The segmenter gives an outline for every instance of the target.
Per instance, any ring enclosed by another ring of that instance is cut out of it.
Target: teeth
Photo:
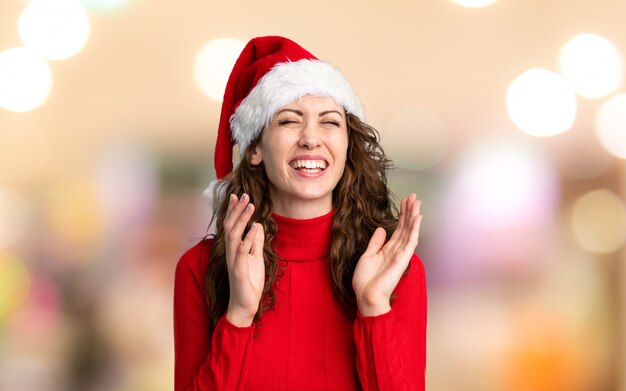
[[[295,160],[291,162],[291,166],[296,169],[302,169],[300,168],[311,169],[324,169],[327,167],[327,163],[325,161],[321,160]]]

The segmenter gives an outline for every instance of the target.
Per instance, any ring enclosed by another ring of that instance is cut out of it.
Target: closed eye
[[[331,125],[336,126],[340,126],[339,122],[335,121],[325,121],[322,123]]]

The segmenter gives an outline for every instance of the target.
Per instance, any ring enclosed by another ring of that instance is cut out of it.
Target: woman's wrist
[[[366,316],[378,316],[386,313],[392,310],[388,302],[387,304],[375,305],[358,304],[358,309],[361,315]]]
[[[357,296],[357,306],[360,313],[364,316],[376,316],[381,315],[387,312],[391,309],[389,299],[382,297],[370,298]]]
[[[226,314],[226,319],[232,324],[238,327],[247,327],[251,326],[254,320],[254,314],[251,315],[245,311],[237,310],[236,308],[232,308],[228,307]]]

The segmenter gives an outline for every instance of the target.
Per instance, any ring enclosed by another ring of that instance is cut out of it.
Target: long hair
[[[343,308],[346,315],[351,318],[356,317],[357,302],[352,286],[352,277],[357,263],[367,246],[370,238],[377,227],[384,227],[389,238],[397,226],[397,210],[387,183],[387,173],[393,167],[379,143],[379,133],[372,127],[362,122],[356,116],[347,113],[348,142],[347,159],[343,174],[333,192],[333,202],[334,212],[332,225],[330,250],[328,256],[328,268],[335,296]],[[256,209],[250,221],[262,224],[265,230],[264,257],[266,279],[259,308],[255,316],[255,321],[260,320],[265,310],[274,308],[275,296],[272,288],[283,272],[278,262],[278,257],[272,245],[277,229],[276,223],[272,217],[272,201],[269,195],[269,182],[263,163],[255,166],[250,163],[251,152],[260,142],[261,135],[248,146],[246,154],[233,171],[217,184],[214,190],[214,219],[217,228],[208,264],[206,281],[207,297],[210,307],[210,317],[213,327],[227,310],[229,299],[229,283],[225,255],[225,240],[222,228],[228,204],[228,195],[220,198],[218,194],[248,194]],[[250,229],[249,223],[243,235]]]

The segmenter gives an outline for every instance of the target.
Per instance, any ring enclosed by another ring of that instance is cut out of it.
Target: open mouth
[[[305,172],[310,173],[315,173],[323,171],[328,167],[328,163],[324,160],[294,160],[289,163],[290,167],[294,168],[296,170]]]

